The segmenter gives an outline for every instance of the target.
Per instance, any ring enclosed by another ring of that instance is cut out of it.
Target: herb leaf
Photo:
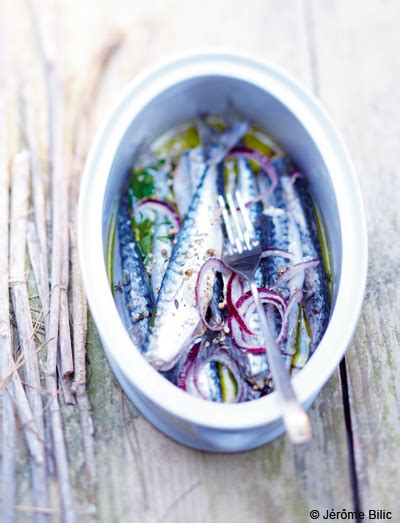
[[[133,171],[131,181],[130,187],[131,191],[131,195],[135,201],[141,199],[152,196],[154,193],[154,170],[147,168],[137,171]]]

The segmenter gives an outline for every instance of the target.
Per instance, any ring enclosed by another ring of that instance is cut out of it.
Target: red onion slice
[[[264,347],[254,343],[255,336],[248,336],[241,330],[240,326],[234,317],[230,316],[228,319],[228,323],[233,342],[237,348],[249,353],[256,354],[262,354],[266,352]]]
[[[278,288],[284,283],[288,281],[301,271],[304,271],[311,268],[315,267],[319,265],[320,261],[316,259],[298,263],[294,265],[285,271],[278,279],[275,283],[272,288]]]
[[[258,345],[256,335],[252,335],[250,336],[244,332],[236,318],[231,314],[228,319],[228,323],[233,341],[237,347],[253,354],[260,354],[265,353],[265,347]],[[272,290],[260,288],[259,291],[262,303],[272,305],[277,308],[280,315],[283,321],[284,314],[286,307],[286,300],[279,294]],[[255,313],[255,303],[250,290],[240,297],[236,304],[237,310],[239,315],[246,324],[247,317]]]
[[[288,327],[288,322],[289,316],[293,308],[296,304],[300,303],[303,297],[303,293],[302,290],[296,290],[293,294],[289,301],[286,309],[283,316],[282,320],[282,324],[280,332],[276,341],[278,344],[282,343],[287,335]]]
[[[241,283],[239,275],[235,273],[232,273],[229,279],[227,286],[227,291],[226,298],[229,315],[234,317],[237,322],[242,330],[248,334],[253,336],[253,332],[249,328],[238,311],[235,304],[237,293],[237,288]]]
[[[150,210],[165,216],[171,223],[174,228],[178,231],[182,224],[182,222],[176,210],[170,203],[160,200],[153,198],[147,198],[142,200],[135,205],[135,211],[143,211]]]
[[[182,389],[206,400],[211,400],[204,388],[200,378],[202,373],[211,362],[215,362],[223,364],[232,375],[237,385],[238,390],[236,396],[231,402],[241,401],[244,391],[244,384],[240,374],[239,366],[232,353],[221,347],[215,348],[210,338],[204,338],[200,341],[194,340],[193,344],[187,355],[178,375],[177,384]]]
[[[300,172],[296,171],[290,175],[291,177],[291,183],[293,184],[295,183],[297,179],[303,179],[304,181],[305,177],[304,174]]]
[[[287,303],[285,299],[282,295],[275,291],[271,289],[263,288],[258,288],[260,298],[263,303],[268,303],[277,307],[281,311],[286,309]],[[247,291],[242,295],[236,303],[237,310],[241,310],[243,306],[245,312],[249,306],[254,305],[254,299],[252,295],[251,291]]]
[[[194,388],[193,370],[196,359],[200,348],[201,342],[196,342],[192,347],[187,354],[186,359],[181,368],[178,374],[177,381],[177,385],[184,390],[191,393],[195,393]]]
[[[237,364],[234,360],[227,352],[221,349],[212,354],[203,361],[199,367],[195,368],[194,372],[195,374],[195,382],[196,380],[196,376],[198,376],[206,366],[212,362],[219,363],[225,366],[232,375],[236,383],[237,387],[237,392],[235,397],[230,403],[235,403],[239,402],[242,396],[243,392],[243,380],[241,376],[239,368]],[[208,399],[204,393],[201,389],[201,385],[198,383],[197,387],[201,395],[204,399]]]
[[[236,362],[226,351],[221,350],[217,353],[210,357],[210,362],[213,361],[220,363],[225,366],[232,375],[236,383],[237,387],[237,392],[235,398],[229,402],[231,403],[236,403],[241,401],[244,391],[244,386],[243,379],[241,375],[239,367]]]

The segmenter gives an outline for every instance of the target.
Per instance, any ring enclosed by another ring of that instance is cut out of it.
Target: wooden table
[[[282,67],[317,94],[342,133],[358,172],[368,217],[370,252],[368,289],[359,325],[341,368],[336,371],[310,410],[315,438],[307,448],[294,449],[285,436],[257,450],[235,455],[210,454],[186,448],[168,439],[149,424],[122,393],[106,361],[95,327],[91,325],[88,347],[89,388],[95,426],[95,446],[98,475],[97,514],[90,516],[76,406],[62,406],[76,507],[80,521],[129,522],[166,522],[293,523],[310,521],[309,510],[356,510],[383,509],[393,511],[393,521],[400,521],[400,355],[399,338],[400,184],[399,165],[400,129],[400,5],[398,0],[211,0],[196,1],[184,0],[48,0],[55,8],[60,57],[71,93],[75,78],[84,79],[88,62],[110,29],[117,26],[126,32],[126,41],[110,67],[102,86],[95,114],[95,129],[126,82],[147,66],[168,55],[202,45],[228,45],[255,54]],[[27,68],[34,90],[41,72],[26,8],[22,1],[9,2],[8,41],[14,57],[8,59],[12,74],[15,57]],[[18,520],[30,521],[29,470],[24,450],[18,458]],[[44,109],[43,95],[38,87],[36,98]],[[56,485],[52,505],[57,508]],[[53,518],[57,522],[60,516],[55,511]]]

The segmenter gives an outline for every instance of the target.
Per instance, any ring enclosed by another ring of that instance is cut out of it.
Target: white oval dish
[[[210,50],[181,56],[141,74],[131,83],[98,132],[87,161],[82,184],[79,211],[79,245],[81,269],[90,308],[101,337],[106,354],[117,378],[138,409],[159,429],[180,442],[204,450],[233,452],[254,448],[275,438],[284,431],[280,413],[279,397],[274,393],[255,401],[238,404],[217,404],[194,397],[174,386],[148,364],[130,338],[117,310],[107,277],[105,259],[106,237],[110,219],[139,147],[153,139],[172,126],[204,112],[220,115],[228,103],[232,103],[240,112],[271,134],[293,159],[296,165],[307,175],[313,197],[321,211],[326,228],[332,256],[333,288],[331,320],[319,347],[308,363],[293,379],[294,386],[301,402],[308,407],[339,364],[351,339],[362,306],[367,272],[367,239],[365,215],[357,177],[343,142],[318,101],[284,73],[270,65],[235,52]]]

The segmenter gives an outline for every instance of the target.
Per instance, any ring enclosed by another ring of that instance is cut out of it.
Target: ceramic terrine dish
[[[89,305],[108,359],[119,382],[138,410],[162,432],[182,443],[203,450],[229,452],[241,451],[262,445],[284,432],[281,399],[274,390],[267,349],[262,342],[257,312],[248,284],[223,262],[231,232],[221,218],[223,203],[236,195],[249,219],[249,226],[262,252],[254,277],[264,310],[299,401],[307,409],[339,364],[351,340],[362,305],[367,273],[367,240],[364,210],[356,174],[343,142],[318,101],[286,74],[269,64],[240,53],[223,50],[208,50],[179,56],[142,73],[128,87],[99,130],[90,151],[83,178],[79,210],[79,245],[81,269]],[[235,219],[235,205],[230,206]]]

